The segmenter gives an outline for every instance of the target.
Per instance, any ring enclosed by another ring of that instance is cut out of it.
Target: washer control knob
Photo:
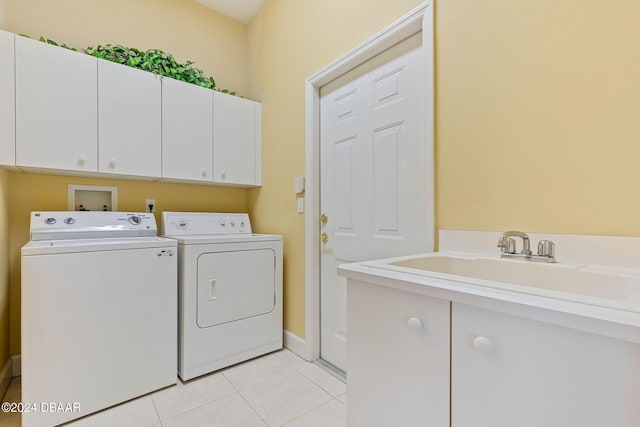
[[[52,217],[49,217],[45,219],[45,223],[49,225],[52,225],[56,223],[57,221],[56,219]]]
[[[70,225],[75,223],[76,221],[75,219],[71,217],[68,217],[64,219],[64,223]]]
[[[129,216],[128,221],[129,223],[135,225],[139,225],[142,221],[140,217],[135,215],[130,217]]]

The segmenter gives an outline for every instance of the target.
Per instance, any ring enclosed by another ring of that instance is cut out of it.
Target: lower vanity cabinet
[[[498,427],[531,426],[558,427],[576,426],[587,427],[636,427],[640,425],[640,406],[637,401],[640,394],[640,345],[591,333],[463,304],[452,303],[451,427],[485,426]]]
[[[348,396],[348,426],[353,427],[397,426],[462,427],[636,427],[640,426],[640,344],[547,322],[549,316],[542,311],[534,311],[536,319],[447,300],[349,278],[347,284],[348,347],[347,354]],[[522,307],[505,302],[508,313],[518,313]]]
[[[348,384],[347,393],[348,409],[347,414],[349,427],[429,426],[434,427],[448,427],[449,423],[450,302],[413,293],[353,280],[349,280],[347,292],[348,340],[347,365]]]

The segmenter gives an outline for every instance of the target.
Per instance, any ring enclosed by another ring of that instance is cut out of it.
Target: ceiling
[[[242,22],[246,24],[255,14],[266,0],[195,0],[195,1],[220,13]]]

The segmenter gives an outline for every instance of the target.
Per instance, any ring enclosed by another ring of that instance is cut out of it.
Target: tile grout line
[[[335,400],[335,398],[333,398],[311,409],[303,414],[288,421],[284,424],[283,423],[283,427],[285,427],[293,422],[298,420],[314,411],[319,408],[328,404],[333,400]]]
[[[231,385],[236,391],[236,392],[240,397],[248,406],[260,419],[264,424],[266,426],[270,426],[267,422],[257,410],[257,409],[253,407],[249,401],[244,396],[239,388],[225,375],[225,371],[229,370],[227,368],[222,371],[221,372],[226,381],[228,381]]]
[[[155,391],[154,393],[150,395],[151,400],[157,417],[159,421],[161,426],[164,426],[164,424],[163,420],[160,415],[154,399],[153,398],[153,394],[155,394]],[[178,385],[176,382],[175,387],[178,387]],[[179,377],[177,380],[180,381]]]
[[[307,379],[324,391],[330,396],[335,399],[336,398],[340,395],[341,395],[347,392],[346,391],[336,396],[317,382],[315,381],[311,378],[306,375],[298,369],[298,372],[302,375]],[[330,374],[328,372],[327,375],[331,378],[333,378],[339,381],[341,381]],[[315,366],[317,365],[314,365],[310,363],[310,365]],[[345,384],[346,387],[346,383],[342,383]]]
[[[249,407],[263,422],[265,426],[270,426],[268,422],[264,418],[257,410],[257,409],[252,406],[251,404],[239,390],[238,392],[239,396],[246,402]]]

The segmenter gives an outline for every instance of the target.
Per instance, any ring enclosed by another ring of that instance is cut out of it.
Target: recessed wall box
[[[68,184],[68,211],[118,211],[118,189],[114,186],[96,186]]]

